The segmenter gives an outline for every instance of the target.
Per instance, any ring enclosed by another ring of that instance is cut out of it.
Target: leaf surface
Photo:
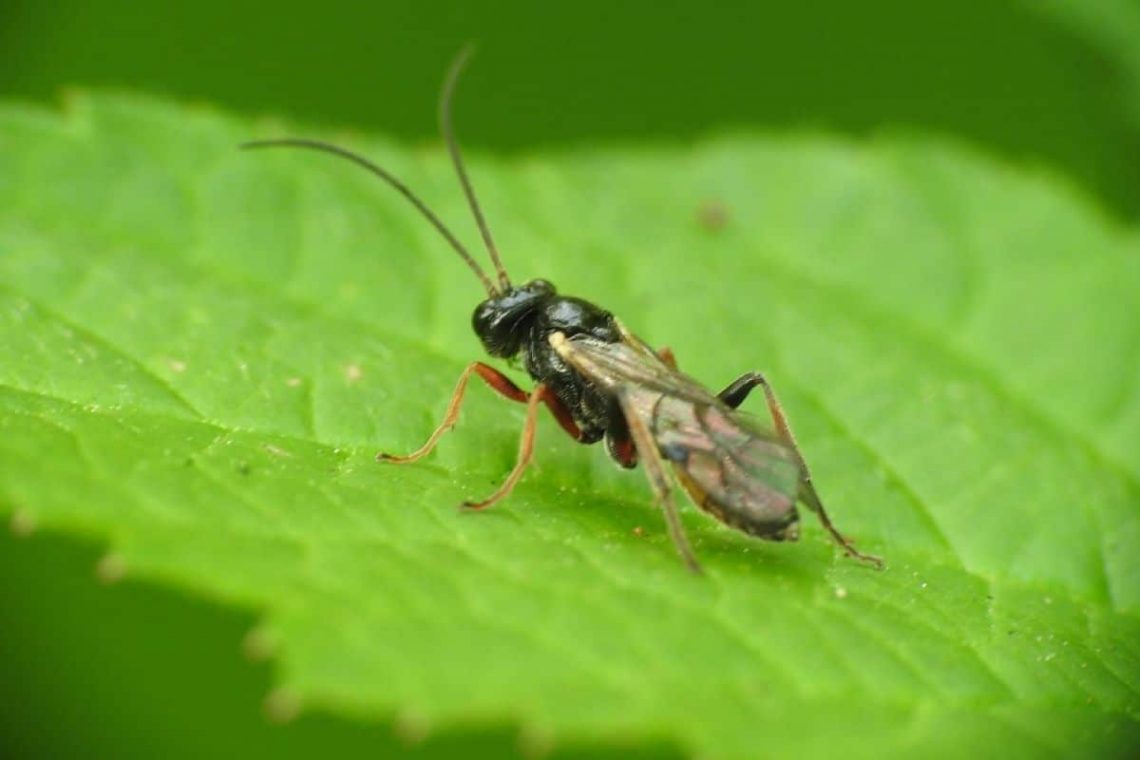
[[[405,468],[376,464],[373,453],[414,449],[438,422],[463,364],[481,355],[468,318],[481,293],[469,272],[401,198],[350,166],[314,155],[239,153],[235,144],[282,128],[130,97],[75,98],[63,115],[10,105],[0,115],[0,510],[51,529],[103,539],[127,572],[261,611],[265,635],[279,642],[279,682],[305,704],[370,718],[518,726],[527,736],[560,741],[658,737],[705,756],[958,754],[972,747],[1004,746],[1017,756],[1057,755],[1076,745],[1111,753],[1140,740],[1140,243],[1058,177],[927,138],[890,137],[860,144],[806,136],[731,136],[685,146],[595,149],[501,160],[473,156],[470,168],[515,281],[541,276],[611,309],[650,343],[672,346],[684,370],[718,388],[745,370],[765,369],[780,394],[834,521],[890,567],[878,573],[844,559],[808,515],[800,544],[757,543],[687,509],[685,524],[708,574],[692,578],[675,555],[641,474],[616,471],[600,451],[578,447],[544,419],[535,466],[509,501],[484,514],[459,514],[459,501],[487,494],[513,464],[522,411],[473,386],[460,423],[429,460]],[[343,139],[403,177],[474,247],[477,239],[443,154],[348,136]]]

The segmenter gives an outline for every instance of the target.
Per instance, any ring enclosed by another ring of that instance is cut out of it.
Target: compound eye
[[[534,292],[547,293],[551,293],[555,292],[554,284],[544,279],[535,279],[526,284],[526,290]]]

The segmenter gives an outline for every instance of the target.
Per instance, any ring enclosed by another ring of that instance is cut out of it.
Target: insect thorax
[[[535,280],[484,301],[478,305],[473,316],[473,328],[490,355],[502,358],[520,357],[524,366],[534,381],[546,384],[570,412],[582,433],[581,442],[590,443],[600,440],[620,416],[616,400],[564,362],[550,346],[549,335],[559,331],[569,336],[587,334],[603,342],[619,342],[621,336],[612,314],[585,300],[558,295],[550,282]]]

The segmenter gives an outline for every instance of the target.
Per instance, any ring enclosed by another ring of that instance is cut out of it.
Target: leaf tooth
[[[302,699],[295,691],[287,687],[277,687],[268,693],[263,704],[263,711],[268,720],[277,724],[289,723],[298,717],[302,709]]]
[[[127,564],[125,558],[120,554],[113,551],[109,551],[98,560],[95,567],[95,574],[97,579],[104,584],[112,584],[122,580],[126,574],[127,568]]]
[[[275,656],[279,649],[280,641],[279,636],[268,625],[261,623],[251,628],[243,638],[241,646],[243,652],[248,659],[254,662],[264,662]]]
[[[520,728],[517,743],[520,754],[527,758],[534,760],[548,756],[553,750],[555,746],[555,738],[553,733],[550,729],[531,722],[523,724]]]
[[[28,509],[24,507],[20,507],[13,512],[10,518],[9,526],[13,535],[21,538],[30,536],[38,529],[38,521],[35,515]]]
[[[410,746],[422,743],[431,733],[432,727],[430,718],[425,712],[413,707],[404,707],[396,714],[393,724],[393,730],[398,739],[406,745]]]

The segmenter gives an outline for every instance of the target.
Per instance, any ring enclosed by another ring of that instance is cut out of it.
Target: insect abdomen
[[[795,503],[800,473],[792,452],[766,432],[749,423],[749,419],[718,404],[695,404],[688,400],[665,396],[655,404],[653,420],[656,440],[662,455],[672,463],[682,485],[696,504],[722,522],[749,534],[773,540],[795,540],[798,536]]]

